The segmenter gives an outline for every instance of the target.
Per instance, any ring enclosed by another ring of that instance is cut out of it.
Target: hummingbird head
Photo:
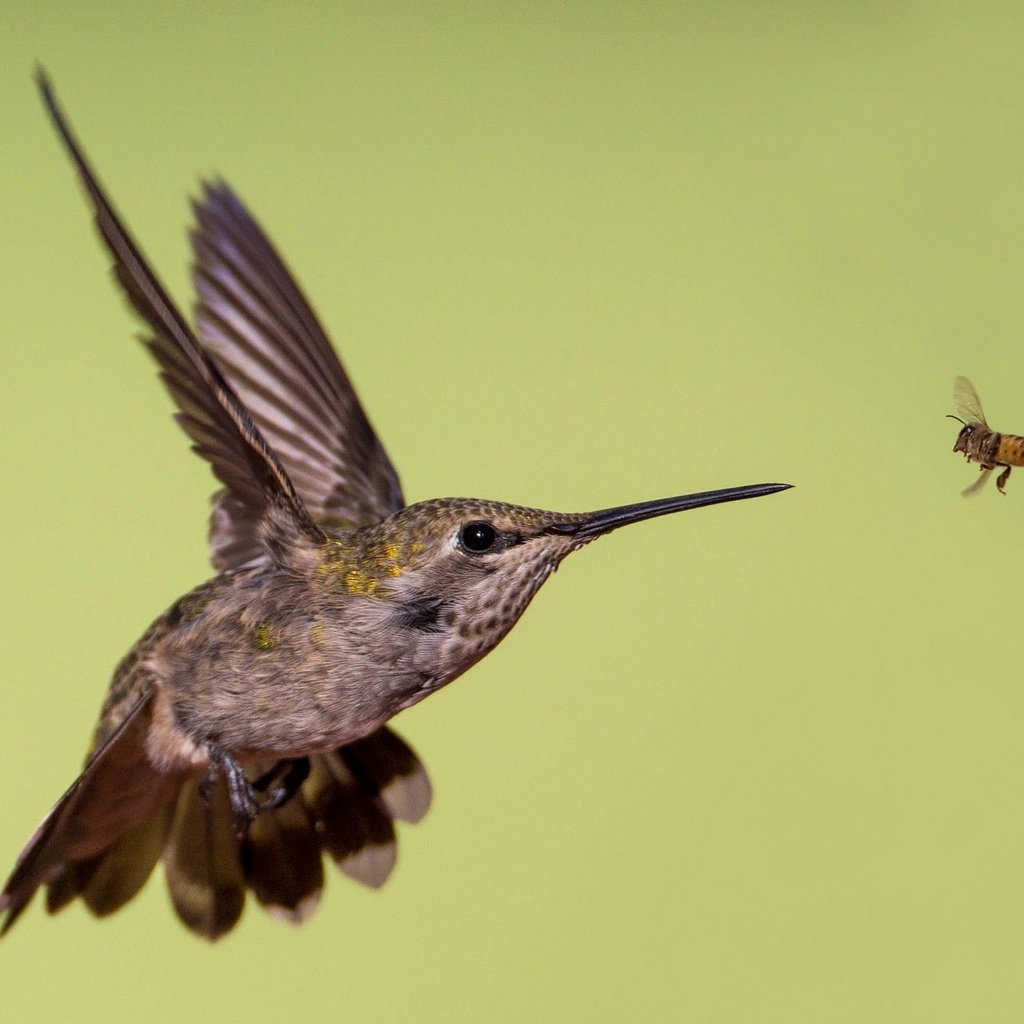
[[[560,513],[480,499],[436,499],[408,506],[386,520],[358,532],[356,547],[339,537],[339,570],[348,593],[380,598],[382,609],[390,609],[390,627],[414,633],[423,664],[430,664],[437,674],[437,686],[447,682],[489,652],[510,630],[541,586],[567,555],[620,526],[697,507],[769,494],[789,487],[785,484],[762,484],[675,497],[584,513]]]

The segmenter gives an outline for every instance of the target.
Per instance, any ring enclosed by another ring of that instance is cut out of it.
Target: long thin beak
[[[546,528],[548,532],[580,536],[593,536],[611,531],[625,525],[698,507],[762,496],[788,489],[793,485],[782,483],[770,483],[731,488],[673,497],[601,510],[571,522],[556,523]]]

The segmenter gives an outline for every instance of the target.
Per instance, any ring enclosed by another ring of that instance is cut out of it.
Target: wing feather
[[[396,474],[314,312],[271,242],[227,184],[206,183],[201,199],[193,204],[197,224],[191,235],[195,259],[194,280],[198,296],[196,323],[205,343],[275,451],[315,519],[343,520],[358,526],[377,521],[399,510],[404,502]],[[221,541],[217,531],[231,520],[218,508],[210,540],[215,550]]]
[[[229,541],[251,562],[266,556],[255,527],[270,504],[285,505],[298,529],[316,542],[324,539],[279,459],[241,401],[180,314],[116,212],[81,149],[59,105],[48,78],[40,68],[36,77],[44,102],[57,131],[79,173],[79,177],[92,206],[99,232],[114,260],[114,271],[131,304],[153,332],[146,343],[160,366],[162,379],[182,411],[177,419],[233,498],[232,509],[240,503],[251,512],[244,518],[249,544],[243,545],[237,528]]]

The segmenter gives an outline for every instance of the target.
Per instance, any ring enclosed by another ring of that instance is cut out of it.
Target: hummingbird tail
[[[226,779],[220,774],[211,791],[204,796],[199,779],[191,779],[183,785],[175,805],[164,851],[165,877],[173,906],[180,919],[194,933],[214,941],[230,930],[238,920],[244,907],[246,885],[242,868],[242,854],[231,811]]]
[[[204,801],[197,779],[185,783],[179,796],[164,851],[166,876],[172,902],[181,920],[194,933],[213,941],[230,931],[241,915],[248,888],[271,915],[296,925],[305,921],[317,907],[324,883],[322,855],[325,851],[345,874],[370,887],[381,886],[396,862],[395,820],[418,821],[427,811],[432,793],[427,775],[415,754],[396,734],[383,728],[332,753],[309,757],[309,773],[299,790],[283,806],[259,813],[242,841],[238,839],[226,782],[221,778]],[[263,776],[274,765],[248,765],[251,777]]]
[[[330,753],[309,757],[309,774],[296,793],[277,809],[260,812],[243,838],[238,837],[226,780],[222,773],[205,794],[200,777],[163,775],[146,759],[145,740],[151,717],[149,696],[139,701],[112,736],[95,752],[84,770],[27,844],[0,897],[1,935],[10,929],[41,885],[47,885],[47,911],[54,913],[79,897],[97,917],[113,913],[136,895],[162,857],[171,901],[180,919],[192,932],[213,941],[230,931],[243,912],[247,889],[274,917],[300,924],[316,908],[323,885],[322,853],[327,853],[345,874],[372,888],[384,884],[396,861],[395,820],[416,822],[427,812],[431,797],[430,780],[414,752],[387,727]],[[247,766],[255,779],[273,764]]]
[[[310,809],[321,824],[323,848],[344,874],[369,887],[378,888],[385,882],[394,866],[397,855],[394,821],[419,822],[428,809],[432,798],[429,777],[415,754],[396,734],[385,727],[332,753],[312,758],[309,781]]]
[[[125,832],[103,852],[85,861],[64,861],[47,882],[46,907],[50,914],[56,913],[79,895],[92,912],[99,917],[108,916],[130,901],[142,888],[160,858],[165,832],[169,804],[153,816]]]

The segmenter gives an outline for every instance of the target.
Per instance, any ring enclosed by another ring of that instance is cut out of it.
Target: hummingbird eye
[[[497,539],[497,534],[495,530],[488,522],[477,521],[466,524],[460,528],[458,536],[459,543],[463,550],[471,554],[482,554],[492,549]]]

